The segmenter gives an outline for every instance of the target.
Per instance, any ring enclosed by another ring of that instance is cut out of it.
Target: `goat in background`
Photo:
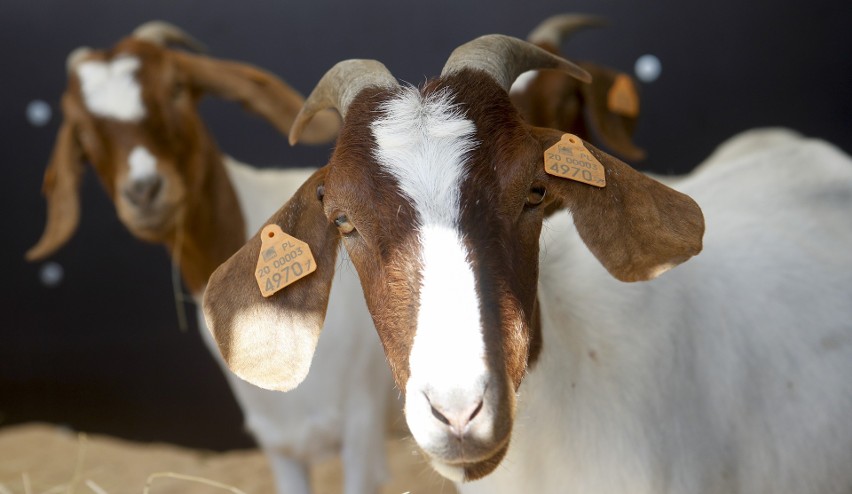
[[[44,180],[44,193],[48,201],[47,223],[42,238],[25,254],[29,261],[41,260],[62,246],[73,234],[80,218],[79,188],[86,160],[92,164],[127,230],[143,241],[164,244],[178,264],[184,281],[199,306],[209,275],[263,225],[266,218],[309,177],[316,169],[256,169],[221,154],[196,109],[200,98],[208,93],[241,103],[286,134],[304,100],[297,92],[271,74],[251,66],[167,48],[169,43],[196,50],[201,45],[177,27],[157,21],[140,26],[134,33],[107,50],[76,49],[68,58],[68,86],[62,99],[64,117]],[[245,424],[269,458],[279,494],[309,493],[308,465],[338,451],[342,454],[345,493],[375,493],[386,476],[384,444],[387,405],[392,396],[392,383],[353,269],[339,268],[324,329],[333,335],[318,347],[311,376],[297,393],[287,394],[263,390],[227,372],[200,314],[201,336],[222,367],[244,414]],[[339,118],[330,112],[309,129],[309,144],[333,140],[339,128]]]
[[[518,109],[522,117],[531,125],[562,130],[602,145],[622,158],[632,161],[645,159],[645,152],[634,144],[632,139],[640,109],[640,100],[635,81],[627,74],[593,62],[582,61],[577,64],[593,76],[591,82],[586,83],[558,70],[532,70],[520,74],[510,88],[509,95],[512,102]],[[604,18],[582,14],[559,14],[547,18],[532,30],[526,38],[529,42],[555,55],[560,55],[560,46],[576,32],[585,28],[602,26],[606,24]]]

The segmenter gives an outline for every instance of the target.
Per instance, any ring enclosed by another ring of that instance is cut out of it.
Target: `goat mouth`
[[[464,461],[458,462],[454,462],[446,461],[430,457],[430,463],[437,472],[443,476],[455,482],[466,482],[480,479],[491,473],[500,465],[508,450],[509,443],[507,442],[487,458],[471,462]]]
[[[124,219],[124,223],[133,234],[145,240],[150,239],[156,239],[161,236],[171,233],[177,226],[177,218],[182,214],[178,207],[160,206],[155,208],[139,209],[132,210],[130,214]]]

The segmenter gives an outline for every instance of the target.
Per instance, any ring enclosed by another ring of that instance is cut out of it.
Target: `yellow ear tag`
[[[268,224],[261,230],[261,239],[262,243],[256,269],[256,279],[261,292],[264,297],[268,297],[316,270],[316,264],[308,244],[285,233],[277,224]]]
[[[608,92],[607,102],[608,108],[611,112],[628,117],[635,118],[639,115],[639,98],[634,83],[628,75],[622,73],[617,75],[613,83]]]
[[[544,154],[544,165],[546,173],[559,177],[581,182],[598,187],[605,187],[606,183],[604,166],[585,147],[582,140],[573,134],[565,133],[558,142],[546,150]]]

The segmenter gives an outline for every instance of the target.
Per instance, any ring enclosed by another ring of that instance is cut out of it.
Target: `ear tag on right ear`
[[[605,170],[603,166],[592,153],[587,150],[581,139],[572,134],[565,133],[558,142],[546,150],[544,154],[544,165],[546,173],[559,177],[577,181],[597,187],[605,187],[606,183],[605,176]]]
[[[255,273],[258,285],[263,296],[268,297],[316,270],[316,263],[309,248],[308,244],[285,233],[277,224],[269,224],[263,228],[260,235],[262,243]]]
[[[627,117],[636,118],[639,113],[639,98],[634,84],[632,80],[628,75],[622,73],[617,75],[613,83],[608,92],[607,99],[607,104],[609,111]]]

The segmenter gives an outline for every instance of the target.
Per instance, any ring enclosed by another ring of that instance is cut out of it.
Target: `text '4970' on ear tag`
[[[261,292],[264,297],[268,297],[316,270],[316,264],[308,244],[285,233],[277,224],[270,224],[263,228],[260,235],[262,243],[256,269],[256,279]]]
[[[575,135],[565,133],[558,142],[546,150],[544,154],[544,165],[546,173],[559,177],[581,182],[598,187],[605,187],[606,183],[604,166],[585,147],[582,140]]]

